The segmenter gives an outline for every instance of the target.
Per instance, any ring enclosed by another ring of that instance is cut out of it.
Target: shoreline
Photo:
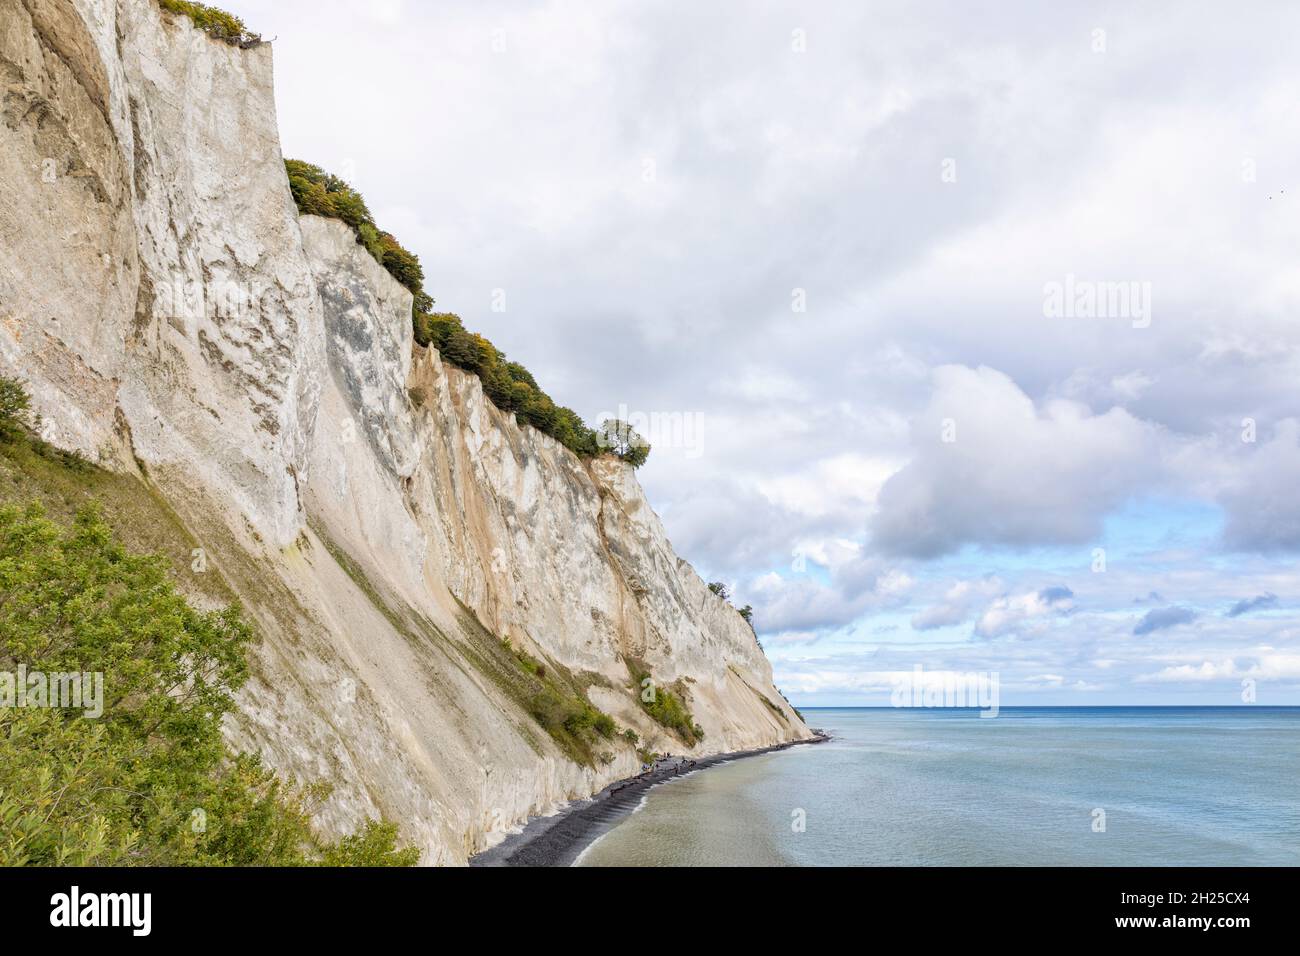
[[[653,769],[612,783],[589,798],[573,801],[551,816],[530,818],[521,832],[509,835],[500,843],[471,857],[468,864],[472,867],[501,866],[551,867],[572,865],[588,847],[634,811],[649,790],[661,783],[730,761],[781,751],[797,746],[823,743],[832,738],[821,730],[813,729],[814,737],[756,749],[716,754],[694,759],[682,757],[659,761]]]

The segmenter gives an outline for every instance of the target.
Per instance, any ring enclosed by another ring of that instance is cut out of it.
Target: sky
[[[654,449],[639,476],[678,553],[753,611],[778,684],[796,705],[887,705],[900,674],[996,674],[1002,705],[1300,704],[1300,268],[1300,68],[1293,59],[1300,5],[772,2],[481,2],[226,0],[224,5],[273,42],[283,152],[338,173],[362,191],[379,223],[419,256],[438,309],[457,312],[590,422],[615,414],[642,428]]]

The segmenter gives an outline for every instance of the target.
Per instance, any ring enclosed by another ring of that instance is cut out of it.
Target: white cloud
[[[1064,676],[1055,674],[1042,674],[1027,678],[1028,682],[1041,684],[1053,687],[1060,687],[1065,683],[1066,679]]]
[[[1228,515],[1224,533],[1227,544],[1235,549],[1271,552],[1300,550],[1300,497],[1295,493],[1300,484],[1300,422],[1293,418],[1279,423],[1272,438],[1255,448],[1245,441],[1235,451],[1240,457],[1240,467],[1220,497]]]
[[[905,571],[887,566],[881,559],[852,550],[846,555],[840,550],[828,568],[830,581],[826,583],[806,573],[790,576],[768,573],[754,580],[744,592],[755,607],[755,622],[762,632],[775,633],[788,641],[812,640],[822,631],[845,627],[867,612],[896,604],[903,599],[915,582]]]
[[[1074,606],[1073,593],[1067,588],[1054,588],[998,598],[990,604],[977,621],[974,631],[977,635],[989,638],[1002,636],[1020,629],[1030,622],[1050,616],[1070,613]]]
[[[986,367],[943,366],[935,370],[933,399],[914,424],[915,453],[910,462],[887,481],[879,496],[879,512],[872,525],[875,543],[887,552],[924,558],[943,555],[967,543],[1008,546],[1085,543],[1098,537],[1103,517],[1134,495],[1159,485],[1163,472],[1158,429],[1117,408],[1096,416],[1077,403],[1056,399],[1038,407],[1006,374]]]
[[[1223,657],[1216,660],[1205,660],[1198,664],[1173,665],[1154,673],[1142,675],[1136,679],[1140,682],[1170,682],[1174,683],[1197,682],[1251,678],[1259,680],[1290,681],[1300,680],[1300,654],[1263,651],[1237,658]]]
[[[846,453],[814,462],[797,471],[757,481],[757,488],[774,504],[797,514],[819,516],[831,513],[842,514],[851,509],[865,515],[874,505],[880,489],[888,478],[899,466],[897,460],[874,458],[858,454]]]
[[[958,581],[945,592],[941,602],[917,612],[910,621],[913,630],[923,631],[961,624],[969,618],[976,603],[1000,592],[1003,588],[1003,582],[994,575],[980,579]]]

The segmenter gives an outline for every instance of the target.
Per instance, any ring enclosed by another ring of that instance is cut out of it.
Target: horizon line
[[[1032,710],[1055,709],[1069,710],[1089,709],[1093,710],[1116,709],[1185,709],[1189,708],[1246,710],[1251,709],[1300,709],[1300,704],[1091,704],[1087,705],[1035,704],[1031,705],[1001,705],[998,710]],[[890,705],[792,705],[801,710],[886,710],[909,711],[944,711],[963,710],[980,711],[988,709],[977,706],[909,706],[897,707]]]

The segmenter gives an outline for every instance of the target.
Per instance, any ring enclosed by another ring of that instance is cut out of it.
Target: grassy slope
[[[80,508],[94,500],[100,503],[106,521],[129,550],[139,553],[161,553],[169,559],[176,582],[183,592],[214,602],[229,603],[236,596],[220,573],[216,573],[210,556],[208,570],[199,574],[191,570],[194,550],[200,546],[159,494],[134,475],[112,473],[89,464],[73,465],[55,455],[44,456],[26,442],[0,442],[0,503],[21,505],[35,500],[43,504],[50,518],[66,525]]]
[[[251,559],[236,560],[234,541],[222,542],[215,554],[210,547],[212,532],[204,533],[209,545],[206,572],[192,571],[193,553],[200,545],[160,495],[144,481],[134,475],[113,473],[89,464],[71,464],[56,455],[44,456],[25,442],[0,443],[0,504],[24,504],[34,500],[42,503],[53,520],[68,524],[78,509],[95,500],[114,531],[131,551],[164,554],[169,560],[176,583],[183,592],[216,603],[229,603],[237,594],[218,567],[236,575],[236,580],[267,587],[266,579],[252,567],[240,568]],[[585,691],[591,680],[583,680],[554,662],[546,662],[542,677],[529,668],[529,661],[484,629],[468,609],[462,609],[460,640],[452,641],[429,622],[404,620],[387,603],[355,563],[322,533],[328,551],[396,628],[413,640],[419,635],[434,640],[454,662],[465,661],[499,688],[552,737],[574,762],[593,765],[604,751],[618,749],[618,743],[584,728],[566,726],[563,719],[587,704]],[[271,607],[285,608],[284,595],[268,595]],[[539,698],[552,705],[543,712]]]

